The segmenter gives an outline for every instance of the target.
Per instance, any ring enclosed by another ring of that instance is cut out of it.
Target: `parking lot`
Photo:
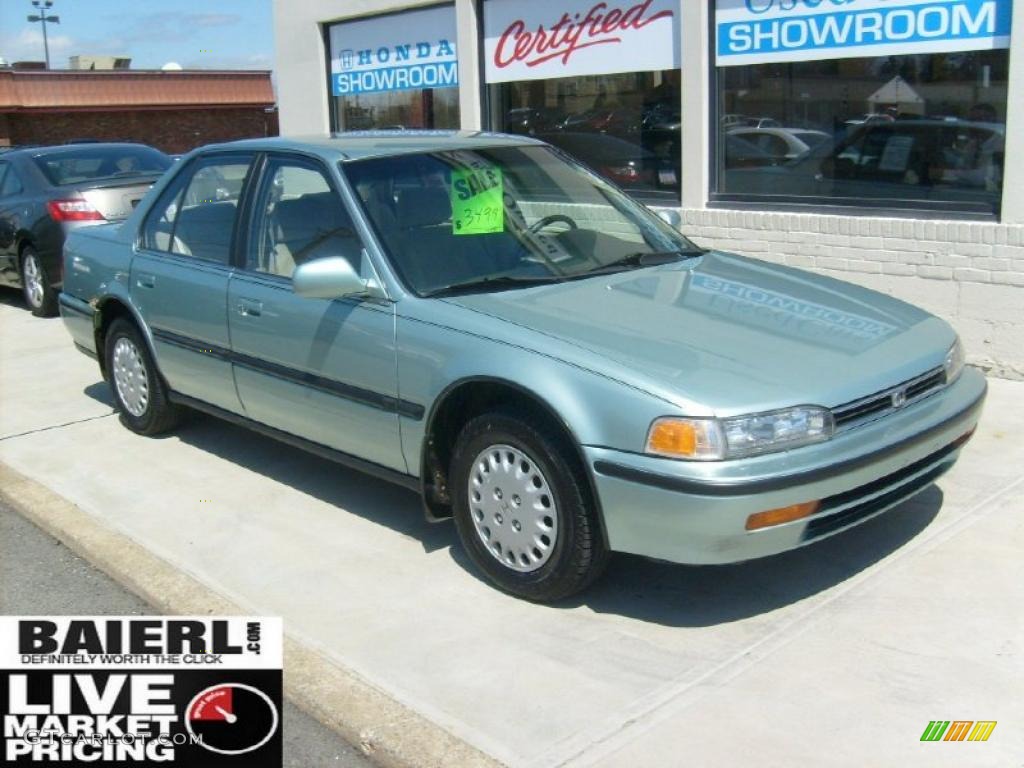
[[[119,425],[95,362],[76,352],[60,321],[30,317],[16,292],[4,292],[0,306],[0,462],[78,506],[92,522],[128,538],[171,567],[252,614],[284,616],[286,632],[310,657],[360,680],[399,710],[412,712],[493,761],[513,766],[783,765],[1024,765],[1024,570],[1023,383],[992,379],[983,423],[955,469],[917,497],[851,532],[772,559],[721,567],[684,567],[618,555],[600,584],[570,603],[542,607],[504,596],[479,579],[458,547],[452,526],[427,524],[414,495],[208,417],[195,415],[175,434],[154,440],[136,436]],[[921,743],[921,733],[934,720],[998,720],[986,743]],[[292,689],[301,707],[323,712],[308,691]],[[381,721],[379,740],[404,738]]]

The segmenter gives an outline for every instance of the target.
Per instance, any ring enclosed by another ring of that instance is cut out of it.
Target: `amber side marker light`
[[[748,517],[746,523],[746,530],[751,531],[786,523],[801,519],[810,516],[820,508],[820,501],[816,500],[808,502],[801,503],[755,513]]]

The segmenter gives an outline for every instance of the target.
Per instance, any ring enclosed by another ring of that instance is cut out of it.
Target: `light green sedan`
[[[78,348],[98,359],[126,427],[148,436],[173,428],[183,408],[199,409],[414,489],[434,521],[454,517],[462,544],[476,565],[500,588],[533,601],[556,601],[582,589],[597,578],[613,550],[684,563],[724,563],[769,555],[820,540],[871,518],[925,488],[952,465],[978,422],[986,387],[948,323],[891,297],[799,270],[696,247],[666,222],[575,161],[539,141],[491,134],[404,131],[303,140],[256,140],[206,147],[190,154],[159,182],[124,224],[76,230],[67,240],[61,314]]]

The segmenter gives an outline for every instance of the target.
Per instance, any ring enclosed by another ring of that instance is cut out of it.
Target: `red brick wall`
[[[194,109],[130,111],[117,112],[11,113],[7,115],[7,129],[11,144],[59,144],[71,139],[88,138],[103,140],[134,141],[149,144],[169,153],[182,153],[204,144],[243,138],[252,138],[278,134],[277,113],[265,113],[262,107],[224,108],[207,108]]]

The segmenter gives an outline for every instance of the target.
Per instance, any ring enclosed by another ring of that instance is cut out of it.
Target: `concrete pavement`
[[[0,500],[0,615],[136,615],[158,613],[154,609],[25,519]],[[343,768],[370,768],[370,762],[334,732],[286,701],[283,713],[284,768],[317,768],[332,766]]]
[[[425,524],[413,495],[231,426],[197,415],[172,436],[146,440],[119,426],[95,364],[74,350],[59,321],[36,320],[12,301],[0,308],[0,461],[69,500],[96,524],[136,543],[218,595],[252,612],[283,616],[290,637],[389,700],[496,760],[512,766],[700,764],[817,765],[1020,765],[1024,751],[1024,662],[1023,479],[1024,384],[993,380],[984,421],[956,469],[915,499],[845,535],[778,557],[733,566],[683,567],[617,556],[603,581],[579,599],[556,607],[535,606],[499,594],[477,578],[457,545],[452,527]],[[930,719],[998,720],[989,742],[921,744],[920,735]],[[401,739],[404,731],[380,724],[388,739]]]

